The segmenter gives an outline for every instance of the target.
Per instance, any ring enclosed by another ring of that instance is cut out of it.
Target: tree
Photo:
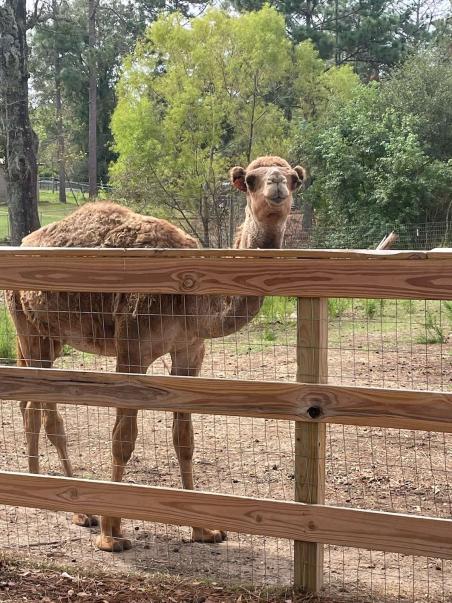
[[[7,0],[0,8],[0,97],[3,103],[1,115],[3,122],[2,128],[5,133],[5,156],[8,197],[8,205],[12,244],[19,245],[22,238],[40,226],[37,208],[37,162],[36,157],[38,141],[30,122],[28,104],[28,49],[26,36],[27,28],[26,0]]]
[[[284,15],[288,29],[295,42],[308,39],[313,41],[322,58],[334,61],[336,65],[347,63],[353,64],[356,70],[366,79],[379,77],[381,72],[385,73],[403,57],[405,53],[419,43],[430,38],[438,20],[446,14],[451,14],[440,0],[407,0],[403,2],[394,2],[394,0],[334,0],[334,2],[323,0],[270,0],[270,4]],[[232,0],[231,4],[241,11],[260,9],[267,0]]]
[[[111,171],[112,179],[128,200],[137,201],[155,211],[164,207],[170,216],[178,219],[208,247],[214,234],[218,244],[225,243],[223,232],[232,232],[232,220],[226,228],[231,203],[226,194],[227,171],[232,164],[247,164],[252,157],[266,153],[287,155],[291,147],[293,123],[301,123],[321,113],[335,94],[344,95],[357,81],[350,68],[327,69],[310,42],[303,42],[295,50],[285,30],[284,18],[271,8],[265,7],[259,11],[248,13],[238,18],[220,10],[210,10],[203,16],[193,19],[188,28],[184,18],[178,14],[162,17],[149,28],[146,40],[138,44],[134,54],[125,62],[118,90],[119,99],[112,123],[118,159]]]
[[[304,130],[297,148],[309,161],[315,180],[306,195],[317,208],[318,218],[327,234],[321,243],[330,246],[359,246],[364,237],[376,239],[386,225],[396,226],[400,224],[445,220],[449,213],[451,201],[452,162],[430,158],[418,134],[420,130],[419,117],[399,110],[382,102],[381,85],[373,84],[356,88],[352,100],[335,103],[319,122]]]
[[[153,199],[164,205],[172,216],[177,216],[190,231],[201,239],[207,247],[211,242],[213,222],[221,235],[227,214],[227,202],[224,195],[224,183],[231,163],[248,161],[249,157],[269,152],[285,154],[288,149],[288,123],[274,98],[284,93],[283,85],[289,74],[290,60],[290,45],[284,30],[284,21],[273,9],[265,8],[258,13],[252,13],[238,19],[218,10],[210,10],[203,16],[192,20],[189,29],[180,13],[163,17],[150,27],[147,40],[138,45],[134,55],[126,62],[118,91],[119,99],[112,123],[119,158],[112,170],[112,176],[127,198],[143,201]]]
[[[58,174],[54,167],[58,162],[58,138],[55,120],[49,119],[48,110],[50,105],[55,113],[55,74],[53,48],[57,48],[61,69],[61,100],[64,129],[66,172],[72,179],[84,181],[88,179],[89,133],[89,106],[93,106],[89,99],[90,81],[90,66],[92,75],[95,62],[97,91],[96,98],[96,182],[106,182],[108,178],[108,165],[117,157],[112,149],[111,118],[116,102],[115,86],[120,72],[122,58],[132,51],[137,39],[162,10],[181,10],[187,17],[193,12],[202,10],[205,2],[181,2],[169,3],[164,0],[98,0],[94,6],[97,18],[95,32],[98,41],[90,51],[88,0],[56,0],[59,11],[58,18],[37,25],[32,38],[31,69],[36,106],[33,115],[43,140],[40,155],[43,172]],[[93,150],[94,122],[94,110],[91,117],[91,138]],[[91,80],[92,97],[94,98],[94,76]]]
[[[62,14],[68,6],[64,1],[51,0],[49,20],[36,26],[34,34],[30,60],[30,70],[33,74],[33,82],[39,82],[41,77],[43,88],[38,90],[38,101],[42,101],[42,105],[46,110],[50,105],[52,109],[52,118],[48,120],[49,131],[55,147],[54,153],[56,159],[59,184],[59,201],[66,204],[66,140],[63,115],[63,73],[68,61],[67,54],[70,43],[67,36],[68,30],[67,22]],[[43,132],[45,141],[47,132]],[[33,120],[36,110],[32,115]]]
[[[450,126],[452,122],[452,63],[449,49],[442,44],[419,49],[420,50],[411,54],[405,62],[394,69],[382,88],[382,103],[395,109],[402,114],[410,114],[416,117],[415,127],[416,133],[427,154],[435,159],[446,160],[452,157],[452,130]]]
[[[88,0],[88,60],[89,82],[88,88],[89,92],[89,98],[88,103],[89,107],[88,128],[88,169],[89,195],[91,199],[96,198],[97,194],[97,69],[96,46],[96,17],[98,2],[97,0]]]

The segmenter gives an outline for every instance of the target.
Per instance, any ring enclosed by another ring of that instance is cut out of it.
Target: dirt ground
[[[79,572],[85,566],[123,573],[166,572],[193,580],[208,578],[221,584],[290,585],[292,578],[292,542],[231,533],[225,543],[213,545],[191,543],[189,528],[126,520],[125,528],[134,545],[130,551],[116,555],[100,552],[93,546],[97,529],[82,529],[72,525],[68,514],[6,507],[0,510],[0,548],[7,552],[62,564]],[[326,463],[326,502],[330,504],[452,518],[452,436],[447,434],[333,425],[328,428]],[[292,500],[294,487],[293,462],[293,423],[283,421],[196,415],[194,421],[196,448],[194,464],[196,487],[201,490]],[[431,345],[416,344],[383,331],[341,329],[336,325],[331,329],[329,355],[330,383],[438,389],[451,389],[451,344]],[[359,601],[376,600],[409,602],[452,600],[452,561],[328,546],[325,550],[325,595]],[[295,380],[296,366],[293,339],[284,329],[270,342],[258,328],[210,345],[203,369],[203,376],[277,380]],[[61,405],[76,475],[88,478],[109,479],[110,470],[110,439],[114,415],[113,410]],[[142,412],[139,417],[139,433],[135,452],[129,464],[125,482],[180,487],[178,467],[171,441],[171,416],[167,413]],[[17,402],[5,401],[1,404],[0,469],[27,471],[22,423]],[[63,358],[58,366],[113,371],[113,360],[74,353]],[[54,448],[42,437],[40,458],[43,472],[61,474]],[[156,374],[166,372],[160,360],[151,370]],[[206,601],[247,600],[220,598]],[[186,601],[176,597],[163,600]]]
[[[90,572],[69,572],[63,567],[25,564],[0,558],[0,603],[37,603],[80,603],[84,601],[92,603],[265,603],[315,603],[336,603],[330,597],[319,599],[293,592],[289,589],[275,589],[226,587],[214,582],[186,579],[160,574],[150,576],[130,575],[119,575],[100,571]]]

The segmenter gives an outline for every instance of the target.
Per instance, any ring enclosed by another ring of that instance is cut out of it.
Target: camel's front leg
[[[112,472],[112,481],[121,482],[126,465],[130,458],[134,449],[137,436],[137,410],[117,409],[117,415],[112,437],[112,459],[113,463]],[[104,517],[101,518],[101,533],[96,540],[96,544],[101,550],[113,552],[119,552],[131,548],[131,541],[123,536],[121,529],[121,517]]]
[[[194,441],[192,421],[190,413],[178,413],[174,413],[173,428],[173,442],[180,467],[182,484],[185,489],[194,489],[193,472],[193,464],[192,460],[194,451]],[[200,371],[204,354],[204,346],[203,342],[197,342],[196,344],[182,350],[178,350],[171,353],[172,359],[172,367],[171,374],[179,376],[197,376]],[[221,542],[227,538],[226,532],[219,530],[212,530],[205,528],[197,527],[193,527],[193,533],[192,537],[193,541],[209,543]]]

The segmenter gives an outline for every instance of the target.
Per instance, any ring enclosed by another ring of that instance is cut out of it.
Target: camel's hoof
[[[132,544],[130,540],[125,538],[120,537],[116,537],[106,536],[101,534],[97,537],[96,541],[96,545],[100,550],[110,552],[122,552],[131,548]]]
[[[194,542],[209,543],[221,543],[227,539],[227,534],[225,531],[215,530],[211,530],[203,528],[193,528],[193,534],[192,539]]]
[[[73,514],[72,523],[81,527],[88,527],[86,528],[98,526],[99,524],[97,517],[92,515],[88,515],[81,513],[77,514],[75,513]]]

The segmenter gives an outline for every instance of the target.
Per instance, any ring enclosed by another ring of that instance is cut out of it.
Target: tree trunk
[[[252,106],[250,124],[248,144],[247,153],[247,160],[249,164],[251,160],[253,144],[255,119],[255,113],[257,97],[257,72],[254,76],[254,85],[252,102]]]
[[[311,242],[312,234],[314,219],[314,210],[312,204],[306,201],[302,205],[302,212],[301,235],[301,240],[309,245]]]
[[[55,35],[54,60],[55,92],[55,99],[56,121],[57,128],[58,150],[57,156],[59,176],[59,201],[64,204],[67,202],[66,195],[65,153],[65,144],[63,123],[62,116],[61,74],[61,61],[57,47],[56,37]],[[54,24],[58,18],[58,8],[56,0],[52,0],[52,9]]]
[[[97,63],[95,45],[96,47],[96,12],[97,0],[88,0],[89,55],[89,120],[88,163],[89,195],[90,199],[96,198],[97,194]]]
[[[231,193],[229,197],[229,236],[228,247],[232,247],[234,243],[234,236],[236,228],[235,227],[234,204],[234,199],[235,201],[234,195]]]
[[[6,141],[6,173],[9,217],[10,221],[11,243],[18,246],[21,242],[22,238],[40,227],[37,203],[37,157],[38,139],[31,126],[28,105],[28,50],[26,38],[26,0],[6,0],[5,6],[0,7],[0,77],[1,97],[4,102],[3,118]]]

